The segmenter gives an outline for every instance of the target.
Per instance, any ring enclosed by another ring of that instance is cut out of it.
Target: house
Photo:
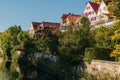
[[[74,27],[74,28],[78,26],[80,23],[80,19],[81,15],[79,15],[68,13],[70,14],[63,14],[61,18],[60,23],[62,27],[62,30],[65,30],[65,26],[73,25]]]
[[[37,32],[38,31],[41,24],[40,22],[32,22],[32,23],[29,30],[29,34],[32,38],[34,36],[35,32]]]
[[[108,13],[101,13],[101,14],[97,16],[97,18],[95,28],[97,28],[101,26],[105,26],[108,27],[113,24],[114,18],[114,16],[112,14]]]
[[[102,0],[99,7],[97,15],[101,15],[103,13],[110,14],[110,13],[107,8],[108,4],[112,1],[110,0]]]
[[[49,29],[53,31],[56,31],[54,30],[59,31],[61,27],[60,24],[61,23],[49,22],[32,22],[31,27],[30,25],[29,35],[32,37],[34,37],[35,34],[41,30],[45,30]]]
[[[108,27],[113,24],[114,17],[113,16],[108,10],[107,8],[108,4],[112,1],[110,0],[103,0],[99,3],[89,2],[88,1],[85,8],[83,12],[83,16],[89,17],[88,18],[89,20],[91,24],[90,23],[91,27],[92,28],[96,28],[101,26],[105,26]]]
[[[100,4],[92,2],[87,2],[84,10],[82,15],[88,17],[89,20],[91,24],[90,24],[92,28],[95,24],[96,22],[96,19],[98,11]]]
[[[108,4],[112,1],[110,0],[102,0],[99,7],[97,15],[96,23],[95,28],[102,26],[104,26],[108,27],[113,24],[114,17],[108,10],[107,8]]]

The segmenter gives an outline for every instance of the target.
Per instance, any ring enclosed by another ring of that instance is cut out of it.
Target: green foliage
[[[93,40],[94,41],[92,37],[91,38],[91,33],[89,29],[89,26],[88,25],[84,25],[87,23],[83,24],[82,26],[79,26],[78,30],[73,30],[72,26],[67,26],[66,31],[63,33],[61,38],[60,39],[60,44],[59,49],[61,62],[64,63],[68,63],[73,66],[77,66],[83,59],[84,55],[84,52],[86,48],[92,46],[91,44]]]
[[[97,3],[103,1],[101,0],[93,0],[93,2]]]
[[[17,47],[18,49],[19,41],[17,39],[18,34],[22,31],[20,26],[12,26],[10,27],[0,35],[0,47],[1,47],[3,51],[5,56],[4,57],[4,61],[2,69],[4,69],[6,74],[9,75],[7,77],[11,80],[16,80],[19,74],[16,70],[16,68],[17,66],[15,61],[17,61],[17,56],[18,58],[16,51]]]
[[[113,30],[113,34],[111,36],[111,40],[113,44],[113,50],[110,55],[110,56],[115,58],[116,61],[120,61],[120,56],[119,51],[120,53],[119,49],[120,45],[119,47],[120,43],[120,20],[115,20],[114,24],[111,26],[111,30]]]
[[[31,54],[35,52],[36,51],[36,47],[35,43],[30,40],[26,40],[28,41],[25,41],[23,47],[25,50],[24,50],[26,54],[27,56],[27,54]]]
[[[114,47],[114,49],[111,53],[110,55],[111,57],[115,57],[115,60],[119,62],[120,62],[120,44],[116,44]]]
[[[77,63],[78,61],[79,62],[81,60],[82,60],[83,53],[78,51],[82,48],[79,47],[82,45],[78,45],[79,43],[79,41],[78,37],[80,36],[76,35],[74,34],[76,34],[75,31],[72,30],[72,26],[68,26],[66,30],[63,34],[63,36],[60,40],[60,45],[62,46],[59,47],[60,55],[61,60],[65,60],[61,62],[65,62],[66,64],[66,62],[72,64],[76,63],[75,61],[74,63],[74,60],[75,56],[74,58],[72,57],[76,55],[76,59],[75,60],[78,59]],[[77,58],[77,56],[78,56],[81,55],[81,58]]]
[[[67,63],[66,65],[64,65],[66,64],[62,65],[58,62],[53,62],[48,59],[42,58],[39,60],[38,61],[37,72],[39,73],[38,77],[39,75],[38,79],[47,80],[67,80],[65,79],[70,80],[76,80],[78,79],[74,79],[74,78],[76,74],[74,68],[70,66],[68,67]]]
[[[80,23],[81,23],[83,27],[89,27],[90,23],[90,22],[87,17],[82,17],[80,21]]]
[[[17,35],[17,39],[20,43],[26,41],[28,39],[29,39],[28,33],[23,31],[22,31]]]
[[[113,60],[115,59],[110,57],[111,49],[99,48],[87,48],[85,51],[85,55],[84,59],[89,62],[93,59],[106,60],[110,60],[108,61]]]
[[[2,48],[4,53],[5,53],[6,56],[7,54],[8,59],[12,59],[11,56],[11,51],[13,48],[13,47],[18,45],[19,43],[17,40],[17,36],[21,31],[21,30],[20,26],[12,26],[10,27],[4,32],[0,35],[1,48]]]
[[[52,31],[48,29],[48,32],[46,30],[43,30],[37,33],[37,34],[40,34],[40,35],[37,35],[34,40],[37,48],[37,51],[38,51],[44,54],[53,54],[53,55],[56,55],[58,53],[58,45],[59,45],[59,41],[58,40],[59,40],[59,35],[57,34],[57,32],[53,32]],[[42,34],[42,35],[41,34]]]
[[[111,39],[112,32],[110,28],[108,28],[101,26],[100,28],[96,28],[93,32],[94,32],[93,35],[94,33],[94,38],[96,42],[96,47],[105,48],[112,48],[113,45]]]
[[[111,0],[113,1],[109,4],[108,9],[116,18],[116,19],[120,19],[120,0]]]
[[[84,60],[88,62],[89,62],[93,61],[91,60],[95,58],[95,53],[96,53],[94,48],[86,48],[85,51]]]
[[[1,46],[5,47],[9,46],[13,46],[18,45],[17,37],[16,36],[20,33],[21,29],[20,26],[12,26],[10,27],[4,32],[0,35],[1,38],[0,39],[2,45]],[[7,43],[7,44],[6,45],[6,43]],[[8,44],[10,45],[7,45]]]

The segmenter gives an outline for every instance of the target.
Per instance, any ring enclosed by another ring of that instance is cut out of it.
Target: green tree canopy
[[[110,28],[107,28],[103,26],[100,27],[95,29],[94,29],[93,33],[94,31],[94,38],[96,42],[96,47],[105,48],[111,48],[112,46],[111,41],[111,37],[112,33]]]
[[[80,23],[81,23],[83,27],[89,27],[90,23],[90,22],[87,17],[82,17],[80,21]]]
[[[93,0],[93,2],[97,3],[103,1],[101,0]]]
[[[113,1],[109,4],[108,9],[116,18],[116,19],[120,19],[120,0],[111,0]]]

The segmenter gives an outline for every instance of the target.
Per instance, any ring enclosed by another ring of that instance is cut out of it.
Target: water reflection
[[[6,72],[2,70],[0,70],[0,80],[9,80],[9,78],[7,72]]]
[[[19,66],[18,68],[18,63],[16,62],[5,61],[1,64],[0,65],[2,65],[0,68],[0,80],[19,80],[18,77],[19,79],[19,74],[20,74],[18,70]]]

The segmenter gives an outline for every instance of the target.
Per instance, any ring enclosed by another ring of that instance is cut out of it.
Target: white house
[[[97,14],[98,12],[99,4],[92,2],[87,2],[85,8],[83,12],[83,16],[89,17],[88,18],[91,24],[91,26],[95,25],[96,21]]]
[[[112,1],[110,0],[103,0],[99,3],[89,2],[88,1],[83,12],[83,16],[87,16],[91,24],[91,28],[96,28],[101,26],[105,26],[108,27],[113,24],[114,17],[113,16],[108,10],[107,8],[108,4]]]
[[[96,28],[101,26],[105,26],[108,27],[113,24],[114,17],[113,16],[108,10],[107,8],[108,4],[112,1],[110,0],[102,0],[99,7],[98,11],[97,16],[95,27]]]
[[[110,0],[102,0],[99,7],[97,15],[101,15],[103,13],[110,14],[107,8],[108,4],[109,4]]]

